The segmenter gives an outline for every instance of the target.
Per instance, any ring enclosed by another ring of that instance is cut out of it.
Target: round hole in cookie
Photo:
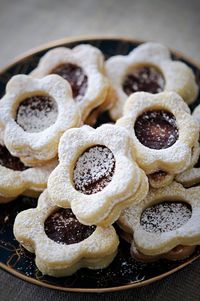
[[[145,146],[152,149],[156,149],[156,150],[169,148],[171,146],[176,142],[179,136],[178,128],[177,128],[175,116],[170,112],[161,109],[159,110],[150,110],[143,113],[138,117],[136,121],[134,126],[135,134],[139,141]]]
[[[5,146],[0,145],[0,165],[9,169],[11,169],[15,171],[23,171],[29,168],[30,167],[25,166],[18,157],[16,157],[12,156],[8,150]]]
[[[75,165],[73,174],[73,178],[75,189],[83,193],[88,195],[93,194],[99,192],[105,188],[111,181],[115,170],[115,159],[113,154],[111,150],[105,146],[101,145],[97,145],[90,147],[83,152],[78,159]]]
[[[26,131],[31,133],[36,132],[40,132],[44,130],[54,124],[57,118],[58,113],[58,109],[57,104],[54,99],[50,96],[46,95],[33,95],[22,100],[19,105],[17,109],[16,116],[16,122]]]
[[[58,243],[67,244],[67,245],[72,244],[78,243],[86,239],[87,238],[95,231],[96,227],[94,226],[87,226],[82,224],[78,221],[73,213],[70,208],[64,209],[65,208],[60,208],[52,213],[45,221],[44,225],[44,229],[47,236],[52,240]]]
[[[62,77],[70,83],[72,89],[73,97],[74,99],[78,101],[82,100],[82,99],[86,92],[88,85],[88,78],[83,69],[80,67],[74,64],[68,63],[64,64],[62,64],[54,68],[50,73],[52,74],[56,74]]]
[[[165,82],[164,78],[161,72],[154,66],[147,65],[145,66],[137,66],[130,71],[129,71],[124,80],[123,85],[123,89],[126,94],[129,95],[135,92],[143,91],[144,92],[148,92],[154,94],[161,92],[164,90]]]
[[[143,229],[148,232],[161,233],[175,230],[179,228],[187,222],[191,217],[192,213],[192,209],[190,205],[188,203],[180,201],[164,201],[164,202],[157,204],[154,205],[145,209],[142,214],[140,219],[140,223]]]

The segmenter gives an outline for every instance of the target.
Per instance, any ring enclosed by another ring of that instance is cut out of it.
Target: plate
[[[34,255],[25,250],[15,239],[13,235],[13,225],[15,217],[20,211],[37,206],[37,200],[25,197],[21,197],[8,204],[4,204],[0,205],[0,267],[20,278],[28,282],[42,286],[65,291],[84,292],[107,292],[116,291],[143,286],[163,278],[175,272],[189,264],[200,256],[200,247],[198,247],[193,255],[184,261],[172,262],[165,260],[161,260],[154,263],[143,264],[136,261],[130,257],[129,250],[129,246],[125,241],[121,240],[118,253],[111,265],[107,269],[93,271],[88,269],[81,269],[72,276],[60,278],[56,278],[42,275],[35,265],[34,260]],[[50,49],[59,46],[73,47],[82,43],[87,43],[99,48],[104,54],[106,58],[119,54],[123,55],[127,54],[142,42],[123,38],[108,38],[102,37],[100,38],[74,39],[66,39],[50,43],[43,47],[29,53],[18,59],[0,72],[0,98],[4,95],[6,83],[13,75],[21,73],[27,74],[36,67],[39,60],[44,53]],[[192,68],[196,76],[198,83],[200,87],[200,67],[190,59],[184,55],[173,50],[171,54],[173,58],[184,62]],[[200,102],[200,95],[197,100],[191,107],[192,111]]]

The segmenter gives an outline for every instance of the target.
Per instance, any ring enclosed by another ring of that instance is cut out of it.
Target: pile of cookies
[[[14,233],[17,240],[29,251],[35,253],[36,265],[42,273],[57,277],[70,275],[82,267],[93,269],[105,268],[112,262],[117,253],[119,242],[119,236],[131,244],[129,255],[142,262],[149,262],[164,258],[170,260],[179,260],[190,256],[200,242],[200,156],[199,136],[200,128],[200,107],[196,108],[192,115],[188,105],[196,101],[199,91],[193,71],[182,62],[172,60],[168,49],[158,43],[146,43],[137,47],[129,54],[124,56],[118,55],[105,61],[100,50],[90,45],[79,45],[72,49],[61,47],[50,50],[41,59],[36,69],[28,75],[15,75],[7,84],[5,95],[0,101],[0,203],[12,201],[21,194],[38,198],[37,207],[18,213],[14,225]],[[106,111],[111,121],[98,127],[97,122]]]

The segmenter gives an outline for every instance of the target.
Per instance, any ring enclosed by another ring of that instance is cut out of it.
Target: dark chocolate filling
[[[87,226],[80,223],[72,212],[71,209],[66,209],[60,208],[49,216],[46,220],[44,224],[44,227],[46,235],[52,240],[58,243],[67,244],[67,245],[81,242],[87,238],[95,231],[96,227],[94,226]]]
[[[129,95],[135,92],[143,91],[144,92],[148,92],[154,94],[163,91],[165,83],[164,77],[158,69],[152,66],[142,66],[144,67],[139,67],[134,70],[129,74],[126,77],[123,84],[123,89],[126,94]]]
[[[50,126],[56,121],[58,113],[58,108],[56,103],[53,98],[49,96],[39,95],[34,95],[23,100],[20,104],[17,110],[16,117],[16,121],[25,131],[30,132],[38,132],[42,131]]]
[[[80,101],[85,94],[88,84],[88,80],[87,76],[81,67],[77,66],[73,64],[67,63],[69,64],[62,64],[58,66],[51,71],[51,74],[56,74],[62,77],[70,83],[72,89],[73,97],[75,100]]]
[[[114,173],[115,167],[115,159],[113,154],[110,149],[104,146],[97,145],[87,149],[78,159],[75,165],[73,177],[75,189],[85,194],[93,194],[98,192],[104,189],[111,181]]]
[[[144,210],[141,216],[140,223],[143,228],[148,232],[153,232],[158,233],[171,231],[179,228],[187,222],[191,217],[192,213],[192,209],[190,205],[184,202],[178,201],[180,202],[166,201],[161,203],[160,203],[148,208]]]
[[[160,170],[158,171],[153,173],[149,175],[152,180],[156,181],[160,181],[167,176],[167,173],[164,171]]]
[[[173,145],[177,140],[179,136],[178,130],[175,117],[172,113],[162,110],[151,110],[144,113],[138,117],[135,123],[134,127],[136,136],[141,143],[147,147],[153,149],[165,149]]]
[[[15,171],[23,171],[29,168],[22,163],[19,158],[12,156],[5,146],[0,145],[0,165],[1,165],[7,168],[11,169]]]

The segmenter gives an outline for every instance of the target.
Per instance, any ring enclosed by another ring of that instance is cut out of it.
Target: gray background
[[[1,41],[0,52],[0,67],[4,66],[12,60],[18,55],[32,48],[53,40],[76,35],[123,35],[139,39],[159,41],[167,45],[183,52],[198,62],[200,62],[200,1],[191,0],[187,1],[181,0],[168,1],[156,0],[137,1],[131,0],[81,0],[83,1],[70,0],[66,1],[62,0],[0,0],[0,37]],[[40,301],[53,300],[57,301],[64,300],[150,300],[177,300],[177,298],[182,300],[200,300],[200,259],[183,270],[163,280],[144,288],[137,289],[119,293],[98,295],[80,294],[71,294],[38,287],[19,280],[0,269],[0,301],[9,300],[35,300]]]

